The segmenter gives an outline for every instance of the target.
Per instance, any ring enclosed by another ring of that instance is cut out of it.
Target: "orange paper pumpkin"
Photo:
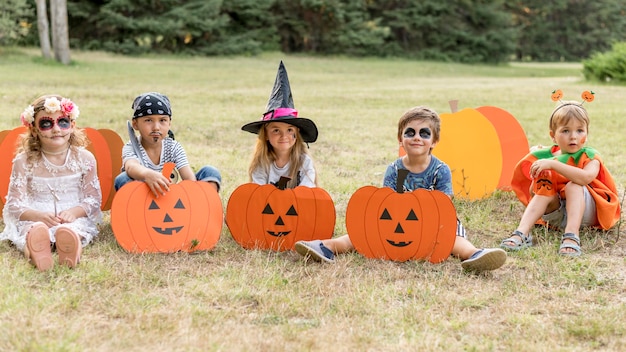
[[[450,101],[452,113],[441,113],[441,135],[439,141],[433,150],[433,154],[448,164],[451,170],[453,187],[456,196],[472,200],[483,198],[490,195],[497,189],[510,191],[513,169],[518,161],[528,152],[529,146],[526,136],[519,122],[509,113],[501,108],[490,106],[483,106],[475,109],[467,108],[457,112],[456,101]],[[404,151],[400,147],[400,155],[404,155]]]
[[[551,97],[552,101],[556,101],[554,102],[561,100],[563,97],[564,96],[562,90],[558,89],[553,91]]]
[[[592,91],[584,91],[581,95],[582,99],[587,102],[591,102],[593,101],[595,97],[594,96],[595,93]]]
[[[245,249],[267,249],[281,251],[293,249],[295,242],[302,240],[327,239],[332,237],[335,224],[335,211],[334,204],[329,194],[324,189],[299,186],[293,189],[285,189],[288,178],[281,178],[277,185],[261,185],[250,183],[239,186],[231,195],[227,204],[226,217],[226,223],[235,241]]]
[[[114,177],[120,172],[121,166],[121,154],[123,142],[119,136],[115,131],[107,129],[102,129],[84,128],[85,133],[90,142],[86,148],[93,154],[96,159],[98,176],[101,188],[102,196],[101,210],[109,210],[115,192],[113,187],[114,181]],[[0,175],[0,218],[2,215],[2,210],[8,190],[8,185],[12,168],[12,162],[20,139],[20,135],[27,131],[26,127],[21,126],[11,130],[0,131]]]
[[[397,192],[387,187],[379,188],[372,186],[366,186],[357,190],[350,199],[346,211],[346,225],[350,239],[357,252],[369,258],[386,259],[395,261],[418,260],[424,259],[434,263],[444,261],[450,256],[456,235],[456,211],[452,202],[447,195],[439,191],[431,191],[420,189],[410,192],[402,192],[402,186],[408,170],[399,170]]]
[[[205,182],[185,180],[177,184],[170,184],[170,190],[164,195],[156,198],[145,183],[140,181],[131,181],[118,190],[113,201],[111,209],[111,226],[116,239],[122,248],[132,253],[168,253],[180,251],[191,252],[201,250],[210,250],[215,246],[219,239],[223,223],[223,210],[221,201],[215,189]],[[162,172],[167,178],[171,175],[174,163],[167,163]]]

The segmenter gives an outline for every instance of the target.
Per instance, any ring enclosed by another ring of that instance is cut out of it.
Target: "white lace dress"
[[[4,230],[0,235],[0,240],[11,240],[17,248],[23,251],[27,232],[33,222],[19,220],[21,214],[28,209],[55,212],[55,203],[52,191],[57,195],[56,207],[57,213],[79,205],[85,209],[87,216],[79,218],[73,222],[62,225],[69,227],[82,237],[82,246],[88,245],[99,232],[98,224],[102,222],[102,214],[100,209],[102,198],[97,172],[96,160],[92,154],[84,148],[72,147],[66,157],[65,163],[59,167],[49,162],[44,155],[32,164],[28,165],[25,152],[18,154],[13,161],[13,166],[6,200],[3,212]],[[50,240],[55,243],[55,233],[58,226],[50,228]]]

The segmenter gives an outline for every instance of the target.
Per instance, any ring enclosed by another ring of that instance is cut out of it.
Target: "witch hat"
[[[252,122],[242,126],[242,130],[257,134],[264,125],[271,122],[284,122],[298,127],[302,136],[304,142],[309,143],[315,142],[318,135],[318,131],[314,122],[307,118],[298,117],[298,111],[295,109],[287,72],[281,59],[273,88],[265,112],[260,121]]]

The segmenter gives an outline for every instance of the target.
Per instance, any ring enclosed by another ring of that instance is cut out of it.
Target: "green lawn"
[[[295,253],[243,250],[232,238],[225,225],[217,245],[212,251],[194,254],[128,254],[116,244],[106,212],[106,223],[98,239],[84,250],[81,264],[74,271],[59,266],[45,273],[37,272],[8,241],[0,245],[0,350],[47,351],[123,350],[128,351],[298,351],[302,350],[379,351],[518,351],[591,350],[614,351],[626,349],[625,306],[626,286],[624,224],[606,233],[587,229],[582,232],[583,257],[574,259],[557,256],[559,233],[535,229],[536,247],[510,255],[504,267],[488,274],[464,274],[455,257],[439,265],[413,261],[402,263],[367,259],[357,253],[342,255],[334,266],[305,262]],[[530,145],[550,144],[547,122],[554,105],[549,96],[554,89],[562,89],[567,100],[579,100],[583,90],[594,90],[596,101],[586,105],[591,117],[589,145],[598,149],[616,180],[622,198],[626,181],[624,98],[626,87],[584,82],[579,64],[518,63],[494,67],[397,60],[312,57],[273,53],[255,57],[182,58],[167,56],[132,58],[102,53],[72,52],[73,64],[67,67],[40,59],[38,50],[0,48],[0,131],[19,126],[19,115],[32,99],[42,94],[55,93],[70,97],[80,108],[79,126],[114,129],[126,140],[126,122],[132,115],[131,102],[141,92],[158,91],[168,95],[172,103],[173,129],[195,168],[209,163],[219,168],[223,176],[222,201],[225,207],[232,190],[248,181],[247,169],[257,136],[239,130],[243,124],[260,119],[265,109],[280,59],[285,62],[299,115],[315,120],[321,137],[309,146],[320,178],[320,184],[334,199],[337,215],[335,235],[345,234],[345,209],[350,196],[363,185],[381,185],[385,167],[397,157],[396,122],[405,110],[416,105],[428,105],[441,113],[450,112],[448,100],[459,100],[459,108],[493,105],[511,112],[524,128]],[[496,247],[515,227],[524,209],[511,192],[496,192],[492,197],[473,202],[454,199],[459,214],[476,246]],[[480,136],[468,135],[464,143],[479,143]]]

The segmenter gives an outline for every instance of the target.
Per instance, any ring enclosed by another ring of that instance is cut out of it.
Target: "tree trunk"
[[[51,48],[49,30],[49,25],[47,11],[46,0],[36,0],[37,18],[38,31],[39,35],[40,47],[42,52],[42,56],[46,59],[51,59]]]
[[[51,0],[52,37],[52,41],[56,60],[66,65],[70,63],[69,31],[68,30],[67,4],[66,0]]]

